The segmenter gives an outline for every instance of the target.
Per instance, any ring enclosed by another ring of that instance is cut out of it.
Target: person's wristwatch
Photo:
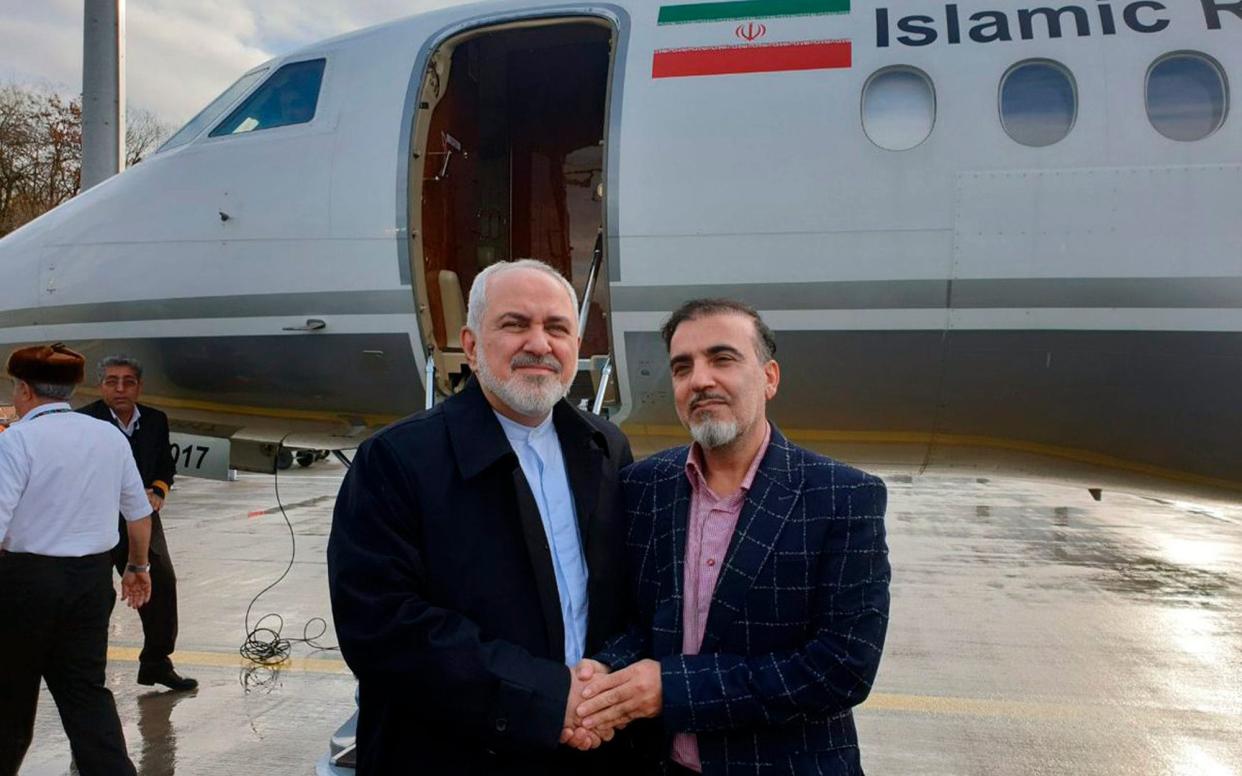
[[[137,564],[129,563],[126,567],[126,573],[149,573],[150,567],[150,563],[142,564]]]

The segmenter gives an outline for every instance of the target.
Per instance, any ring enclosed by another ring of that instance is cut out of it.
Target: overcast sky
[[[251,66],[309,43],[363,27],[403,17],[430,8],[464,4],[464,0],[126,0],[128,104],[151,110],[162,120],[175,125],[183,123]],[[74,95],[81,91],[83,0],[0,0],[0,83],[36,84]]]

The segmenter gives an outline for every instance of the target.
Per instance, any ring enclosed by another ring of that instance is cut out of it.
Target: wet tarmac
[[[1097,504],[1083,488],[1006,478],[880,472],[890,485],[889,532],[894,573],[892,623],[877,688],[857,715],[865,767],[871,775],[1148,774],[1163,776],[1240,776],[1242,770],[1242,506],[1182,502],[1109,492]],[[290,561],[290,536],[276,502],[273,477],[243,474],[235,484],[180,479],[163,516],[180,581],[181,629],[176,666],[202,683],[194,694],[155,692],[134,683],[141,632],[137,615],[121,608],[114,613],[108,674],[134,761],[143,776],[232,774],[312,774],[332,732],[353,710],[353,682],[337,653],[294,643],[292,661],[278,671],[245,668],[236,652],[244,637],[243,616],[251,597],[278,577]],[[329,462],[280,474],[280,495],[296,535],[297,556],[288,577],[255,605],[250,624],[267,611],[281,614],[285,637],[302,637],[305,624],[323,616],[330,627],[320,643],[334,643],[326,588],[324,552],[341,465]],[[23,776],[57,776],[70,772],[68,747],[50,697],[45,690]]]

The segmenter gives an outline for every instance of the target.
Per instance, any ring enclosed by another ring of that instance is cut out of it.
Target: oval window
[[[1191,53],[1182,53],[1167,56],[1155,62],[1148,72],[1146,88],[1146,107],[1149,119],[1156,130],[1172,140],[1188,142],[1200,140],[1212,134],[1223,125],[1227,111],[1227,90],[1225,77],[1219,65],[1205,56]]]
[[[1075,125],[1077,110],[1077,97],[1074,81],[1069,71],[1055,63],[1043,60],[1022,62],[1013,66],[1002,79],[1000,90],[1000,111],[1002,124],[1007,134],[1015,141],[1026,146],[1039,147],[1051,145],[1066,137]]]
[[[874,144],[886,150],[901,151],[912,149],[922,143],[930,134],[934,126],[936,109],[934,87],[929,77],[921,71],[906,67],[884,69],[871,76],[864,86],[862,102],[862,122],[865,133]]]

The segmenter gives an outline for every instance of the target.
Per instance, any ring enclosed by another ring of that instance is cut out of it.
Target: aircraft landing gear
[[[331,452],[326,450],[281,448],[277,455],[276,465],[279,470],[286,470],[291,468],[295,462],[301,467],[307,468],[317,461],[326,460]]]

